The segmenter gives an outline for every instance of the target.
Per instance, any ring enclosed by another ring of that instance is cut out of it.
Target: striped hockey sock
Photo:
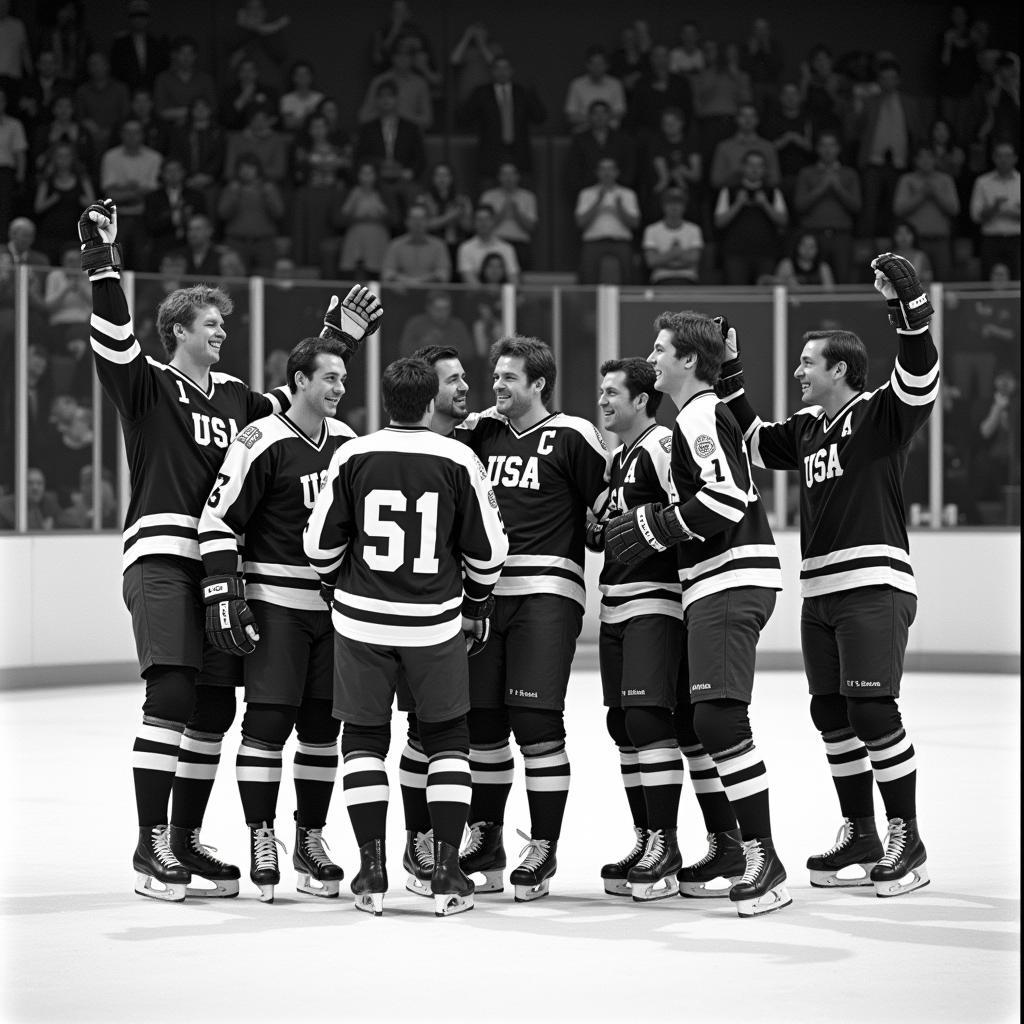
[[[282,773],[282,747],[243,736],[236,758],[236,777],[245,820],[249,825],[258,825],[265,822],[268,827],[273,827]]]
[[[640,761],[639,755],[636,749],[632,747],[619,747],[620,771],[631,816],[635,828],[647,829],[647,806],[645,802],[641,780]]]
[[[426,789],[426,801],[429,811],[429,821],[435,840],[444,841],[456,847],[460,844],[466,823],[472,792],[472,781],[468,756],[452,752],[446,752],[430,758]]]
[[[736,817],[726,793],[714,761],[701,744],[683,747],[682,752],[686,760],[694,792],[704,820],[706,831],[710,834],[734,830],[737,826]]]
[[[639,748],[638,753],[643,797],[646,807],[647,828],[654,830],[676,828],[683,775],[682,759],[678,746],[672,741],[669,746],[658,746]]]
[[[727,796],[737,820],[744,841],[770,837],[771,831],[768,786],[766,768],[758,752],[750,740],[735,749],[712,755]]]
[[[300,827],[317,829],[325,826],[338,769],[339,753],[337,742],[322,744],[304,743],[300,739],[294,756],[293,767],[293,777],[296,796],[296,822]]]
[[[916,818],[916,758],[914,748],[903,728],[888,736],[866,743],[875,780],[879,787],[885,807],[887,818],[901,818],[906,821]]]
[[[384,759],[375,754],[357,751],[345,756],[343,767],[343,785],[345,800],[356,839],[359,846],[376,839],[384,839],[386,832],[386,821],[389,797],[389,788]]]
[[[183,734],[172,791],[171,824],[190,829],[201,826],[212,790],[220,758],[223,734],[202,733],[186,728]]]
[[[174,780],[184,724],[144,718],[133,745],[132,768],[139,826],[166,825],[168,820],[168,804]]]
[[[524,752],[527,797],[531,816],[531,839],[536,840],[558,840],[570,786],[570,766],[564,743],[557,749],[540,753]]]
[[[473,789],[469,820],[503,824],[507,801],[511,790],[514,774],[514,762],[511,748],[507,741],[496,747],[470,747],[470,761]]]
[[[406,830],[415,833],[426,833],[430,828],[431,819],[428,804],[427,792],[428,778],[428,759],[421,746],[410,740],[403,749],[399,764],[399,778],[403,804]]]
[[[851,727],[822,734],[827,758],[843,817],[852,819],[874,817],[872,768],[867,749]]]

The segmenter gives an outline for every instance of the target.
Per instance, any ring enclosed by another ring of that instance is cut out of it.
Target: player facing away
[[[420,359],[399,359],[386,368],[382,381],[383,404],[391,425],[373,434],[347,442],[335,455],[307,525],[304,542],[307,558],[333,590],[335,641],[334,713],[343,723],[344,794],[360,852],[361,868],[351,884],[357,909],[380,915],[387,886],[385,832],[389,790],[384,764],[390,741],[391,707],[400,673],[413,699],[420,740],[428,762],[426,795],[433,838],[431,888],[438,917],[472,909],[474,885],[459,869],[458,854],[471,794],[467,713],[470,707],[466,635],[483,642],[493,602],[491,595],[509,547],[486,472],[468,447],[429,430],[438,388],[436,371]]]
[[[459,431],[487,468],[509,537],[509,558],[495,590],[495,607],[488,646],[470,660],[472,708],[469,716],[473,781],[470,834],[461,862],[463,871],[485,875],[480,892],[502,892],[506,858],[503,843],[503,819],[514,770],[509,739],[513,733],[524,757],[531,828],[523,861],[510,875],[519,902],[545,895],[557,866],[556,853],[570,780],[564,721],[565,694],[585,604],[583,559],[587,509],[599,512],[605,503],[606,447],[595,426],[583,419],[548,410],[556,379],[556,365],[549,346],[536,339],[513,336],[497,341],[491,351],[496,415],[482,415],[471,431]]]
[[[691,719],[693,733],[714,762],[740,828],[746,870],[728,891],[741,918],[778,910],[792,902],[785,884],[786,875],[772,841],[767,771],[753,740],[748,714],[752,693],[757,639],[773,610],[781,581],[781,567],[764,508],[754,485],[741,431],[713,390],[726,352],[720,322],[694,312],[663,313],[654,323],[658,332],[649,360],[656,372],[655,388],[670,396],[679,410],[673,430],[671,464],[672,504],[648,503],[609,521],[605,533],[608,554],[629,566],[672,548],[677,552],[686,635],[688,686],[680,687],[678,716]]]
[[[730,356],[718,387],[745,433],[754,465],[800,473],[802,648],[811,697],[811,720],[822,735],[843,818],[836,844],[824,854],[808,858],[812,886],[873,886],[879,897],[897,896],[928,884],[925,850],[916,821],[916,758],[897,704],[909,629],[916,615],[917,598],[905,520],[903,477],[911,439],[929,417],[939,390],[939,358],[928,328],[934,311],[911,263],[889,252],[872,260],[876,288],[887,300],[890,321],[898,336],[898,354],[887,384],[867,392],[868,354],[861,340],[849,331],[809,331],[795,374],[804,408],[782,423],[763,423],[755,414],[745,394],[735,334],[729,336]],[[876,832],[872,781],[878,785],[889,821],[884,852]]]
[[[677,843],[678,807],[683,780],[682,761],[673,719],[679,663],[681,658],[682,606],[675,551],[668,548],[630,566],[606,557],[601,573],[599,656],[608,731],[618,748],[621,772],[634,824],[635,848],[624,858],[601,869],[605,892],[645,901],[670,897],[678,891],[676,874],[683,866]],[[599,403],[605,429],[617,435],[621,443],[612,454],[609,469],[609,503],[603,517],[587,526],[587,547],[603,552],[605,520],[650,502],[670,504],[671,431],[654,420],[663,395],[655,389],[655,369],[642,358],[611,360],[602,364]]]
[[[91,345],[101,386],[119,412],[129,462],[131,493],[124,529],[124,598],[132,618],[140,669],[146,684],[142,724],[134,742],[133,771],[140,837],[133,858],[138,894],[166,900],[183,900],[192,874],[213,882],[213,888],[188,888],[192,896],[235,896],[238,892],[239,869],[218,860],[200,840],[200,829],[219,760],[222,736],[233,720],[241,662],[205,643],[197,522],[229,442],[250,421],[286,409],[290,402],[286,388],[269,395],[257,395],[234,377],[213,370],[225,341],[224,318],[231,310],[231,300],[222,290],[203,285],[173,291],[158,308],[157,326],[170,362],[163,364],[143,356],[119,282],[121,265],[115,204],[108,200],[90,206],[79,220],[83,267],[92,283]],[[324,330],[356,329],[333,296]]]
[[[338,766],[337,740],[341,724],[332,716],[334,636],[329,609],[321,597],[319,577],[304,555],[302,532],[335,450],[355,434],[335,416],[345,391],[347,348],[335,338],[307,338],[298,343],[287,358],[287,385],[293,398],[287,412],[259,419],[244,428],[229,448],[199,522],[199,543],[206,575],[204,589],[225,588],[235,595],[230,610],[240,622],[251,614],[260,640],[243,661],[246,708],[235,768],[244,816],[250,830],[251,880],[260,888],[260,901],[273,902],[274,888],[280,880],[274,824],[282,771],[282,750],[294,728],[298,737],[293,772],[297,808],[293,864],[299,876],[298,891],[336,898],[343,872],[326,853],[323,835]],[[231,621],[225,627],[216,619],[210,640],[239,654]],[[244,590],[238,575],[239,536],[245,534]]]

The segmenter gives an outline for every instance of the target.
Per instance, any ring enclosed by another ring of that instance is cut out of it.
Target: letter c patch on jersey
[[[254,426],[248,426],[238,434],[237,440],[251,450],[255,444],[263,437],[262,433],[260,429]]]
[[[716,445],[714,440],[709,435],[701,434],[695,439],[694,446],[694,450],[698,457],[703,458],[709,458],[716,450]]]

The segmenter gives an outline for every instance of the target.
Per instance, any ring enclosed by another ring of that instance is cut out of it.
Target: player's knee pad
[[[226,733],[234,720],[236,709],[235,688],[226,686],[214,685],[206,685],[199,683],[196,687],[195,704],[192,714],[187,723],[187,727],[190,732],[221,736]]]
[[[823,695],[812,695],[810,702],[810,714],[812,722],[821,734],[828,734],[837,732],[849,728],[850,722],[848,715],[846,698],[839,693]]]
[[[551,710],[513,707],[508,710],[513,733],[523,754],[539,754],[558,749],[564,745],[566,737],[563,712]]]
[[[626,727],[625,709],[615,707],[608,707],[606,717],[606,723],[608,732],[616,746],[620,748],[632,746]]]
[[[469,753],[469,729],[465,714],[453,719],[437,723],[419,722],[422,751],[430,758],[445,752]]]
[[[242,738],[279,748],[284,746],[295,724],[296,709],[287,705],[247,703],[241,725]]]
[[[847,711],[850,723],[859,739],[865,742],[881,739],[899,732],[902,728],[902,719],[895,698],[891,697],[847,698]]]
[[[382,725],[374,725],[370,726],[345,723],[342,733],[341,746],[342,757],[347,757],[351,754],[359,752],[370,753],[386,759],[390,744],[391,731],[390,722]]]
[[[195,670],[182,666],[152,666],[145,674],[146,688],[142,711],[144,721],[150,724],[171,723],[180,725],[189,721],[195,702]]]
[[[304,743],[315,745],[333,744],[337,740],[342,723],[332,715],[333,701],[326,699],[306,699],[299,708],[296,718],[296,732],[298,740]]]
[[[418,717],[413,713],[408,713],[407,736],[409,744],[416,749],[422,750],[420,727]]]
[[[676,707],[673,713],[673,722],[678,745],[682,748],[694,747],[701,744],[694,727],[694,706],[687,700],[682,700]]]
[[[625,724],[630,744],[637,749],[654,746],[675,746],[676,740],[672,712],[668,708],[652,707],[632,707],[625,710]]]
[[[730,698],[698,702],[694,707],[694,726],[697,737],[706,751],[713,756],[742,746],[753,739],[748,714],[748,704]]]
[[[508,741],[511,729],[508,708],[475,708],[468,712],[467,719],[471,744],[483,748],[500,746]]]

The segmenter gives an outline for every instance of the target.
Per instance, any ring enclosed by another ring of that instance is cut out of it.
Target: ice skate
[[[185,900],[187,883],[191,880],[190,872],[175,856],[170,847],[168,825],[140,827],[137,847],[133,856],[133,865],[135,872],[135,892],[141,895],[165,901],[179,902]]]
[[[250,847],[251,863],[250,878],[259,889],[259,902],[271,903],[274,901],[274,888],[280,881],[277,846],[286,851],[283,841],[276,838],[274,831],[266,821],[258,825],[250,825]]]
[[[676,875],[682,866],[682,859],[677,843],[677,829],[649,830],[647,842],[643,855],[627,874],[633,901],[638,902],[656,901],[674,896],[680,891]]]
[[[704,857],[693,864],[682,868],[677,875],[680,897],[704,899],[728,897],[730,889],[743,875],[747,867],[740,833],[737,829],[708,834],[708,850]]]
[[[191,829],[170,825],[169,830],[169,839],[171,851],[177,859],[192,874],[213,883],[213,888],[194,886],[186,888],[186,896],[206,898],[229,898],[239,895],[240,871],[238,867],[221,861],[212,855],[216,848],[201,844],[199,827]]]
[[[765,838],[743,842],[742,846],[746,862],[746,869],[742,877],[729,891],[729,899],[736,904],[737,913],[741,917],[753,917],[781,909],[791,904],[792,900],[785,885],[786,873],[776,854],[772,840]]]
[[[430,883],[434,865],[433,840],[433,831],[429,829],[426,833],[410,831],[407,834],[407,840],[402,864],[407,876],[405,886],[408,891],[419,896],[431,897]]]
[[[874,817],[849,819],[845,818],[836,838],[835,845],[826,853],[808,858],[807,866],[810,871],[810,884],[815,887],[844,887],[867,886],[872,884],[870,873],[883,854],[883,847],[878,837]]]
[[[554,875],[557,869],[556,853],[557,849],[557,840],[535,840],[518,830],[519,836],[527,841],[527,845],[520,853],[524,858],[520,865],[511,872],[510,881],[515,887],[515,902],[532,901],[548,894],[550,878]]]
[[[321,828],[305,828],[296,824],[296,834],[293,852],[293,866],[298,876],[296,888],[298,892],[325,898],[337,898],[339,894],[340,882],[344,877],[343,869],[332,861],[326,851],[327,845],[323,838]]]
[[[885,853],[870,872],[870,880],[874,886],[878,897],[892,897],[905,894],[928,885],[930,880],[926,867],[926,851],[918,832],[916,819],[891,818],[888,823]]]
[[[476,894],[504,892],[503,873],[507,863],[506,855],[503,845],[503,825],[499,823],[481,821],[469,825],[470,834],[466,843],[460,854],[460,869],[467,875],[480,874],[484,875],[484,881],[476,887]]]
[[[635,840],[632,850],[624,857],[617,862],[605,864],[601,869],[601,877],[604,883],[604,892],[609,895],[630,896],[632,891],[627,877],[631,868],[643,857],[647,844],[647,830],[634,826]]]
[[[439,840],[434,840],[432,854],[433,868],[430,882],[430,886],[434,901],[434,912],[437,917],[453,916],[473,909],[475,884],[463,872],[459,865],[459,851],[456,846]]]
[[[382,917],[384,896],[388,887],[385,850],[383,837],[369,841],[360,847],[360,869],[351,883],[351,890],[355,897],[355,905],[356,909]]]

